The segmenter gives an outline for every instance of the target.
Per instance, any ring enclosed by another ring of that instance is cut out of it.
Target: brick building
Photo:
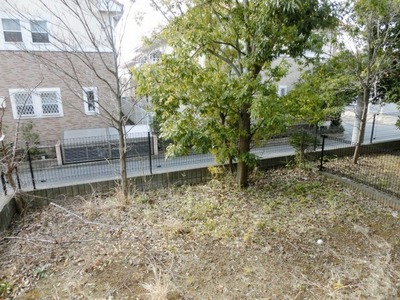
[[[38,134],[41,141],[56,141],[61,139],[63,131],[67,130],[106,127],[113,126],[110,116],[118,114],[115,73],[116,67],[113,49],[114,42],[113,29],[123,13],[123,6],[114,0],[45,0],[14,0],[0,2],[0,115],[2,115],[2,123],[6,136],[14,136],[16,128],[22,128],[24,123],[32,123],[32,130]]]

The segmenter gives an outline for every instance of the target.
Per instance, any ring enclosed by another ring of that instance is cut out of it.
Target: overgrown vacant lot
[[[398,213],[382,206],[370,199],[314,172],[281,169],[255,175],[254,183],[248,190],[238,190],[231,179],[215,179],[205,185],[180,187],[134,194],[129,206],[121,206],[118,197],[94,195],[86,198],[65,199],[42,209],[29,212],[23,221],[15,222],[10,231],[1,235],[0,266],[0,288],[3,298],[30,299],[378,299],[387,300],[400,298],[400,227]]]

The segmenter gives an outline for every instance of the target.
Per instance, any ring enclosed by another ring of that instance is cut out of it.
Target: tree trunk
[[[361,127],[361,121],[364,107],[363,94],[364,93],[360,93],[357,98],[355,112],[355,117],[353,126],[352,137],[351,143],[354,145],[356,144],[360,137]]]
[[[368,87],[364,87],[363,92],[362,105],[363,103],[362,109],[361,120],[360,118],[359,134],[358,138],[356,142],[355,149],[353,157],[353,163],[356,164],[358,163],[358,159],[360,155],[361,146],[364,140],[365,131],[367,118],[370,93],[370,88]]]
[[[240,133],[239,142],[239,157],[237,171],[237,181],[240,187],[247,187],[249,184],[249,167],[248,163],[245,158],[250,151],[251,131],[250,133],[251,125],[250,121],[251,119],[249,110],[250,106],[246,103],[242,105],[240,114],[239,123],[239,135]]]
[[[229,158],[229,165],[230,173],[233,174],[235,170],[234,167],[233,162],[233,158],[231,155]]]
[[[25,204],[22,197],[21,192],[19,189],[17,184],[14,179],[12,175],[12,171],[8,171],[5,175],[9,184],[14,191],[14,193],[13,197],[16,203],[17,213],[21,215],[24,211],[25,207]]]
[[[301,167],[304,168],[305,168],[305,152],[306,150],[305,143],[303,140],[300,146],[299,161]]]
[[[118,125],[119,145],[119,155],[120,161],[121,189],[126,205],[128,201],[129,191],[128,180],[127,176],[127,172],[126,151],[126,145],[125,132],[125,128],[121,121]]]

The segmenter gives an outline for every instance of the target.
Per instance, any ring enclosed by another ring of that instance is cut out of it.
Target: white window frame
[[[86,115],[96,115],[100,113],[99,111],[99,107],[98,96],[97,87],[83,87],[83,94],[84,110]],[[89,92],[93,92],[94,100],[94,109],[90,109],[90,103],[88,103],[87,93]]]
[[[4,41],[7,43],[23,43],[23,39],[22,28],[20,20],[12,18],[1,18],[1,20],[3,35]],[[3,20],[10,20],[15,22],[19,26],[19,30],[13,30],[5,29],[4,26]],[[7,41],[6,38],[5,33],[8,32],[20,33],[21,39],[20,41]]]
[[[34,89],[9,89],[10,99],[14,119],[40,118],[63,117],[63,109],[61,97],[61,93],[60,88],[38,88]],[[19,93],[23,93],[30,94],[31,96],[34,110],[34,114],[24,115],[18,115],[16,102],[15,95]],[[55,92],[58,97],[57,101],[59,113],[43,113],[42,103],[42,99],[40,94],[44,92]]]
[[[278,88],[278,96],[281,97],[287,95],[288,91],[288,87],[285,85],[279,85]],[[283,91],[285,92],[281,93],[283,89]]]
[[[30,20],[29,23],[30,28],[31,38],[33,44],[49,44],[50,42],[50,38],[48,28],[48,22],[44,20]],[[46,34],[47,36],[47,41],[41,42],[35,42],[33,36],[35,33],[38,34]],[[42,27],[43,26],[39,25],[40,29],[43,29],[35,32],[32,26],[34,22],[42,22],[46,25]]]
[[[157,62],[161,59],[160,58],[161,55],[159,51],[154,51],[150,53],[149,56],[149,61],[153,63]]]
[[[0,97],[0,109],[2,109],[6,108],[6,102],[5,97],[1,96]]]

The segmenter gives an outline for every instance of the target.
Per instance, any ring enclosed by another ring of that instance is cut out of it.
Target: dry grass
[[[142,193],[136,192],[129,205],[122,205],[115,195],[102,196],[94,193],[86,198],[79,197],[52,204],[40,210],[29,212],[24,220],[15,222],[10,230],[0,236],[0,298],[11,299],[261,299],[378,299],[391,300],[399,299],[400,265],[400,225],[398,214],[333,181],[311,171],[282,169],[254,175],[252,187],[244,191],[237,188],[232,178],[217,178],[204,185],[178,187]]]
[[[151,279],[148,283],[144,283],[140,285],[145,289],[146,293],[144,294],[148,300],[167,300],[168,295],[171,291],[172,289],[172,285],[171,280],[168,275],[163,274],[161,270],[158,269],[156,265],[152,265],[152,269],[154,277],[155,278]]]

